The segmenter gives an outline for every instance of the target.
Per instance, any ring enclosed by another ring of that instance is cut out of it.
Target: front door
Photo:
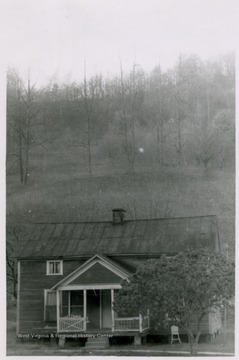
[[[112,325],[112,320],[111,297],[111,290],[87,290],[87,318],[88,316],[87,330],[107,329],[111,329]]]
[[[111,301],[111,290],[102,290],[101,297],[101,307],[102,321],[101,323],[102,329],[111,328],[112,326],[112,320]]]
[[[87,318],[88,316],[87,330],[95,330],[100,329],[100,301],[101,303],[100,296],[100,290],[87,290]]]

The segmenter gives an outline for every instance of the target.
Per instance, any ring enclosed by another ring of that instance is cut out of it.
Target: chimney
[[[123,224],[125,221],[125,215],[126,211],[124,209],[120,208],[114,208],[116,209],[112,209],[113,215],[113,224]]]

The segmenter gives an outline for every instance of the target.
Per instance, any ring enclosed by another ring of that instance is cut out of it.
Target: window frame
[[[48,293],[55,293],[56,298],[57,296],[57,291],[55,290],[48,289],[44,289],[44,322],[49,321],[46,318],[46,307],[48,306],[47,301],[48,297]],[[57,303],[56,305],[53,305],[57,307]]]
[[[50,276],[53,275],[53,276],[56,275],[63,275],[63,260],[47,260],[46,267],[46,275]],[[59,263],[60,265],[60,271],[56,273],[51,273],[50,270],[50,263]]]

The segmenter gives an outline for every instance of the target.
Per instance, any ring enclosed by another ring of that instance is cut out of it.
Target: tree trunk
[[[211,117],[210,116],[210,104],[209,91],[207,87],[207,123],[208,121],[207,126],[210,124]]]
[[[157,111],[156,125],[157,139],[157,159],[158,163],[161,163],[160,152],[160,136],[159,121],[159,115]]]
[[[86,150],[87,148],[88,164],[88,171],[90,176],[92,176],[92,160],[91,139],[91,134],[92,116],[93,108],[95,100],[94,93],[94,89],[95,91],[93,84],[92,87],[88,81],[88,83],[90,87],[89,89],[90,93],[89,92],[90,98],[88,102],[88,98],[87,87],[86,72],[86,68],[84,64],[84,76],[83,91],[82,95],[83,95],[85,109],[87,125],[87,145]]]
[[[160,163],[163,168],[164,165],[164,127],[163,120],[161,120],[161,154]]]
[[[88,159],[89,173],[90,177],[92,174],[92,161],[91,146],[91,140],[90,127],[89,120],[88,123],[88,148],[87,146],[88,152]]]
[[[26,130],[25,149],[25,161],[24,178],[24,182],[26,185],[28,180],[29,166],[29,160],[30,140],[30,131],[32,107],[32,98],[30,80],[30,70],[28,70],[28,81],[27,100],[27,111],[26,126]]]
[[[18,87],[17,92],[17,98],[19,107],[17,119],[18,123],[18,149],[19,163],[19,167],[20,181],[22,184],[24,180],[23,169],[23,162],[22,155],[23,157],[22,150],[22,129],[20,115],[20,90]]]
[[[20,177],[20,181],[22,184],[24,179],[23,170],[23,162],[22,155],[23,157],[22,152],[22,143],[21,126],[19,122],[18,130],[19,144],[18,143],[19,150],[18,148],[19,164],[19,171]]]
[[[162,117],[162,94],[161,89],[162,91],[161,75],[161,71],[160,66],[159,64],[159,69],[160,71],[158,81],[158,95],[157,114],[156,118],[157,132],[157,158],[158,162],[162,167],[164,164],[164,125]]]
[[[136,101],[135,82],[135,65],[134,63],[133,72],[133,94],[132,113],[132,156],[131,167],[131,171],[133,175],[133,180],[135,180],[134,177],[134,172],[135,158],[136,154],[135,153],[136,147],[135,130],[135,126],[137,118],[136,109]]]
[[[197,337],[195,338],[193,334],[193,333],[188,331],[188,335],[190,346],[190,355],[195,356],[197,355],[198,341]]]
[[[91,152],[91,145],[89,144],[88,156],[89,168],[89,174],[91,177],[92,173],[92,167]]]
[[[178,162],[180,166],[182,163],[182,144],[181,127],[181,121],[180,116],[179,114],[177,121],[177,146],[178,158]]]
[[[26,150],[25,165],[25,169],[24,180],[24,184],[27,184],[28,179],[29,165],[29,146],[30,145],[26,144]]]
[[[24,178],[24,182],[26,185],[28,180],[29,166],[29,159],[30,141],[30,121],[31,123],[30,116],[30,97],[29,100],[29,105],[28,103],[29,108],[27,110],[27,116],[26,129],[26,133],[25,150],[25,161]]]
[[[200,325],[203,318],[205,314],[203,313],[198,320],[197,329],[197,333],[195,337],[193,333],[189,328],[189,323],[186,328],[185,326],[184,328],[187,332],[190,345],[190,354],[194,356],[197,356],[198,344],[198,343],[200,336],[201,332]]]
[[[160,113],[161,111],[159,113],[157,112],[156,126],[157,140],[157,159],[158,163],[162,166],[164,165],[164,127],[162,118]]]
[[[132,171],[132,184],[133,190],[132,188],[133,200],[133,219],[136,219],[137,217],[137,213],[136,198],[135,187],[136,189],[135,180],[135,173],[133,168]]]

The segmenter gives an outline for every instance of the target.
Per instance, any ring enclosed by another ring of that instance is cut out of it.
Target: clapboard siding
[[[42,297],[43,293],[42,295],[42,289],[38,290],[40,291],[26,292],[20,292],[20,295],[21,301],[27,300],[31,301],[32,300],[36,300]]]
[[[74,271],[84,263],[84,260],[80,260],[72,261],[63,261],[63,276],[53,275],[46,275],[46,261],[21,261],[20,281],[19,308],[19,331],[21,332],[31,330],[35,327],[44,328],[46,324],[44,322],[44,289],[49,289],[67,275]]]
[[[88,258],[78,260],[63,260],[63,276],[53,275],[46,275],[46,261],[21,261],[19,302],[20,306],[19,311],[19,332],[36,332],[44,329],[47,323],[44,320],[44,289],[49,289],[69,274],[80,267]],[[96,283],[106,284],[109,283],[120,283],[121,278],[98,263],[97,263],[76,279],[70,284],[80,284],[84,285]],[[88,330],[99,327],[99,306],[95,306],[99,300],[99,296],[95,297],[95,292],[91,292],[87,291],[87,309],[89,318]],[[149,258],[148,256],[143,257],[129,256],[120,256],[118,257],[112,256],[111,259],[116,262],[127,270],[134,272],[137,267]],[[208,316],[205,316],[202,321],[201,328],[202,334],[212,334],[219,321],[218,316],[211,315],[210,321]],[[160,328],[157,331],[152,329],[152,333],[163,334],[170,334],[170,329]],[[193,324],[193,329],[195,333],[197,329],[196,316],[193,316],[191,320]],[[153,324],[153,315],[152,317],[152,326]]]
[[[27,287],[29,289],[39,290],[42,289],[50,289],[56,282],[55,280],[53,284],[51,279],[43,279],[40,284],[39,281],[36,280],[22,281],[21,284],[23,287]]]
[[[49,289],[61,280],[66,276],[81,266],[85,262],[82,260],[77,260],[73,261],[69,260],[69,261],[65,260],[63,263],[63,275],[46,275],[46,261],[21,261],[21,272],[20,285],[21,283],[20,291],[24,290],[24,292],[33,290],[32,289],[40,291],[42,289]]]
[[[42,316],[44,315],[42,307],[38,308],[33,308],[31,307],[30,312],[28,307],[28,312],[27,309],[22,309],[25,310],[27,311],[23,311],[20,313],[20,320],[39,321],[43,321],[44,317]]]
[[[73,281],[72,280],[71,285],[78,284],[84,285],[89,284],[105,284],[120,283],[122,279],[111,271],[105,268],[105,267],[98,263],[96,263],[96,264],[86,271]]]
[[[19,333],[38,333],[43,329],[45,325],[43,321],[34,321],[30,320],[30,321],[23,320],[20,322]]]
[[[44,306],[44,300],[43,298],[37,299],[28,299],[24,298],[26,299],[21,299],[21,306],[22,308],[31,306],[31,308],[37,307],[41,306],[40,307]]]
[[[29,329],[37,322],[39,328],[44,328],[46,324],[44,322],[44,289],[49,289],[66,276],[81,266],[87,259],[80,260],[63,260],[63,276],[53,275],[46,275],[46,261],[21,261],[20,282],[20,289],[19,300],[20,308],[19,313],[20,329]],[[99,282],[104,284],[109,283],[119,283],[122,279],[98,263],[90,269],[81,275],[80,279],[82,284],[89,284],[93,282]],[[94,306],[89,304],[90,308],[89,309],[91,313],[91,325],[89,326],[99,325],[99,309],[95,310],[92,307]],[[78,279],[74,282],[78,284]]]
[[[133,256],[125,256],[113,257],[114,256],[110,257],[113,261],[115,261],[127,270],[132,271],[130,272],[135,272],[136,269],[141,265],[149,259],[152,259],[152,257],[146,256],[138,258]]]
[[[47,260],[51,260],[51,258],[48,258],[44,261],[40,260],[32,261],[21,261],[21,275],[24,275],[24,277],[28,275],[33,276],[33,275],[38,277],[47,276],[46,273],[46,262]],[[85,261],[85,259],[81,259],[83,260],[64,260],[63,263],[63,275],[56,275],[53,277],[61,279],[82,265]]]

